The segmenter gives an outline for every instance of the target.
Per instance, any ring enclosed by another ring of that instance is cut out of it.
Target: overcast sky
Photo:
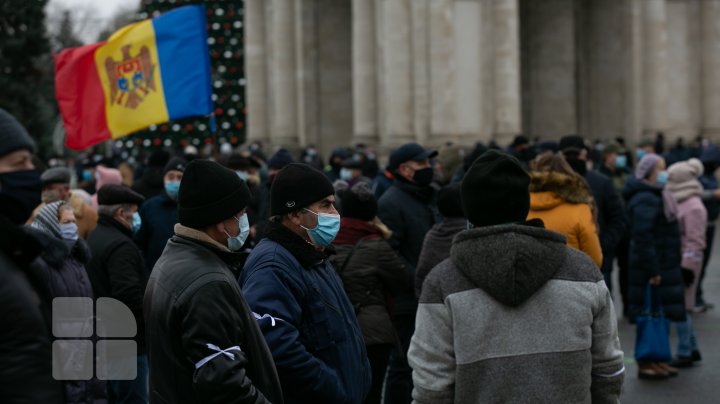
[[[109,20],[120,10],[135,9],[139,6],[140,0],[49,0],[47,7],[47,16],[49,29],[51,30],[55,27],[57,22],[62,15],[62,10],[68,9],[75,15],[79,16],[82,20],[81,29],[76,33],[87,43],[91,43],[96,41],[98,35],[106,26]]]

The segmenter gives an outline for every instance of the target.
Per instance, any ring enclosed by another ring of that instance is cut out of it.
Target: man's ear
[[[288,220],[297,226],[298,226],[302,223],[301,216],[301,211],[297,211],[291,212],[287,214]]]

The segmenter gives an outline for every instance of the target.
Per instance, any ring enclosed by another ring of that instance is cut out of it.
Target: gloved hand
[[[683,268],[682,267],[683,282],[684,280],[685,287],[690,287],[694,281],[695,279],[695,273],[691,270]]]

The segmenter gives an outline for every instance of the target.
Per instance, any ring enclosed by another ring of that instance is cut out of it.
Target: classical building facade
[[[662,130],[668,138],[702,135],[720,139],[720,0],[245,0],[248,139],[294,148],[313,143],[326,152],[334,146],[361,142],[387,149],[411,140],[434,146],[449,141],[467,144],[494,139],[505,145],[518,133],[547,139],[578,132],[593,140],[625,136],[630,142]]]

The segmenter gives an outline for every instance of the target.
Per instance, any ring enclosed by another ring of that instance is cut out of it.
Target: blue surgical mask
[[[339,173],[340,179],[345,180],[343,181],[348,181],[352,180],[353,176],[352,170],[347,168],[342,168]]]
[[[306,208],[305,210],[317,216],[317,225],[315,228],[311,229],[302,226],[307,232],[312,241],[316,246],[325,247],[331,244],[337,235],[340,228],[340,215],[335,214],[319,213],[314,212]]]
[[[84,170],[82,173],[82,180],[86,182],[91,180],[93,179],[93,175],[91,171],[87,170]]]
[[[133,234],[137,234],[141,227],[142,223],[141,217],[140,216],[138,212],[135,212],[133,215],[132,230]]]
[[[248,180],[249,174],[245,171],[238,170],[236,173],[241,180],[246,181]]]
[[[171,199],[176,200],[177,198],[180,186],[180,181],[165,181],[164,184],[165,190],[167,194]]]
[[[645,150],[640,148],[639,147],[636,151],[636,156],[638,161],[640,160],[647,154]]]
[[[66,223],[59,225],[61,233],[62,238],[66,240],[77,240],[79,237],[78,232],[78,228],[76,223]]]
[[[661,186],[665,186],[667,183],[669,175],[667,171],[662,171],[658,173],[656,180],[657,185]]]
[[[248,219],[247,214],[243,214],[240,218],[235,217],[238,221],[239,228],[239,232],[237,236],[231,236],[226,232],[224,233],[228,236],[227,245],[229,250],[233,252],[240,251],[245,243],[250,232],[250,227]]]
[[[627,167],[627,157],[624,155],[619,155],[616,157],[615,164],[615,168],[618,169],[623,169]]]
[[[474,225],[470,222],[468,220],[466,226],[467,230],[472,230],[474,227]]]

